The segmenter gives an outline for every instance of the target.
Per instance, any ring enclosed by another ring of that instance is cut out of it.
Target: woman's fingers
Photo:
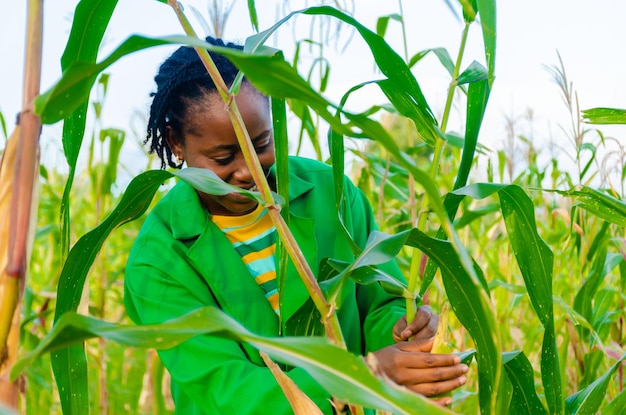
[[[422,383],[433,383],[446,381],[458,378],[465,374],[468,370],[467,366],[463,364],[459,364],[440,366],[431,366],[430,362],[424,361],[421,365],[412,362],[410,367],[400,364],[393,372],[387,374],[397,383],[407,385]]]
[[[405,341],[413,337],[417,339],[422,339],[429,338],[435,335],[439,318],[438,315],[433,314],[429,306],[421,306],[418,309],[414,318],[410,324],[407,325],[406,316],[403,316],[396,324],[393,329],[393,337],[396,342]]]
[[[432,396],[436,396],[445,393],[450,392],[459,387],[465,384],[467,380],[465,376],[460,376],[455,378],[443,381],[429,383],[407,384],[403,385],[415,392],[423,395],[428,397]]]

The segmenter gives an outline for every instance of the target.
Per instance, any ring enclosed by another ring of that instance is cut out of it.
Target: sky
[[[521,2],[502,0],[497,3],[497,29],[496,76],[479,141],[493,150],[501,149],[507,133],[507,120],[515,120],[517,134],[529,135],[538,149],[547,149],[550,141],[556,144],[562,158],[573,153],[573,146],[562,129],[567,130],[571,122],[559,89],[547,68],[559,64],[558,52],[563,62],[567,76],[577,94],[580,108],[607,107],[626,108],[626,54],[624,49],[626,4],[623,0],[528,0]],[[124,58],[106,71],[111,74],[110,85],[103,112],[102,125],[136,132],[137,138],[129,138],[123,156],[131,166],[146,166],[143,161],[134,164],[132,160],[143,157],[136,142],[143,138],[150,100],[149,94],[154,88],[153,78],[160,63],[174,50],[170,47],[159,47]],[[409,57],[426,48],[445,47],[455,59],[463,27],[443,0],[403,0],[402,5],[407,27],[407,46]],[[0,17],[0,49],[3,63],[0,67],[0,110],[7,120],[9,131],[20,108],[24,49],[25,3],[5,7]],[[180,25],[170,7],[152,0],[120,0],[115,11],[100,54],[101,59],[134,32],[154,37],[181,33]],[[365,44],[343,27],[338,38],[324,49],[331,64],[330,85],[325,95],[335,103],[351,87],[360,82],[379,78]],[[44,49],[41,91],[48,89],[60,76],[60,57],[68,37],[75,1],[44,2]],[[428,56],[413,70],[436,116],[441,117],[449,79],[434,56]],[[307,16],[299,16],[269,41],[270,45],[284,50],[287,59],[293,57],[295,39],[302,39],[323,27],[324,33],[334,33],[335,26]],[[374,0],[343,0],[338,2],[354,12],[354,16],[367,27],[374,29],[378,17],[399,12],[399,2]],[[267,28],[289,11],[312,5],[313,1],[256,0],[261,30]],[[246,1],[236,0],[224,33],[225,39],[241,42],[254,33],[249,22]],[[59,124],[45,127],[42,133],[42,161],[64,169]],[[485,64],[481,33],[478,25],[472,25],[462,67],[466,67],[474,60]],[[375,88],[368,88],[347,103],[350,110],[362,110],[371,105],[384,103],[384,98]],[[206,17],[209,0],[189,0],[182,3],[199,33],[205,33],[192,12],[193,7]],[[391,21],[386,39],[400,54],[404,55],[400,24]],[[621,144],[626,141],[626,127],[602,127],[603,132]],[[461,129],[463,107],[453,110],[450,129]],[[532,125],[526,120],[530,109],[533,115]],[[590,135],[589,141],[598,141]]]

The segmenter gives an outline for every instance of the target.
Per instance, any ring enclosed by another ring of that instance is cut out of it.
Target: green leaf
[[[465,69],[457,78],[457,84],[460,85],[487,80],[488,76],[487,69],[479,63],[475,61],[473,61],[468,68]],[[485,89],[488,91],[488,84]],[[485,102],[486,105],[486,99]]]
[[[576,202],[575,206],[578,206],[599,217],[609,222],[622,227],[626,227],[626,203],[607,194],[598,190],[593,189],[586,186],[579,185],[568,191],[557,191],[557,193],[574,198]]]
[[[443,136],[417,81],[402,58],[379,36],[361,24],[350,16],[328,6],[320,7],[312,7],[303,11],[304,14],[319,14],[332,16],[354,27],[369,46],[378,67],[393,85],[392,90],[408,94],[415,103],[419,111],[419,115],[417,118],[420,122],[416,124],[416,128],[422,137],[428,142],[433,142]]]
[[[327,300],[340,308],[340,298],[339,294],[346,279],[349,278],[355,281],[359,284],[367,284],[380,283],[381,287],[387,292],[395,296],[412,299],[414,298],[413,294],[409,291],[407,285],[388,274],[372,266],[365,266],[354,269],[351,268],[351,264],[347,262],[331,259],[324,259],[320,265],[320,285],[326,295]]]
[[[239,187],[228,184],[221,179],[212,171],[208,169],[189,167],[176,172],[168,173],[171,175],[178,177],[196,189],[208,194],[220,196],[226,195],[233,192],[244,195],[256,201],[264,206],[265,202],[259,192],[246,190]],[[280,204],[284,203],[281,197],[273,193],[275,201]]]
[[[626,390],[622,390],[619,394],[603,407],[602,411],[602,415],[620,415],[626,413]]]
[[[554,322],[552,292],[552,281],[554,258],[552,251],[538,234],[535,220],[533,203],[523,190],[517,186],[511,185],[501,190],[499,194],[502,211],[510,242],[528,291],[531,302],[545,330],[541,355],[541,372],[548,405],[551,413],[562,413],[562,391]]]
[[[490,92],[488,81],[484,79],[476,82],[471,82],[468,89],[467,110],[467,119],[460,166],[455,180],[454,189],[460,189],[466,185],[474,160],[480,130],[484,116]],[[452,220],[456,217],[458,207],[464,197],[452,193],[446,195],[444,202],[445,209],[448,217]],[[429,261],[426,268],[420,289],[420,295],[424,294],[434,278],[436,272],[436,268],[435,264]],[[436,236],[441,239],[445,237],[444,231],[440,230]]]
[[[420,135],[426,142],[432,146],[436,145],[436,139],[446,139],[439,129],[433,129],[428,135],[422,135],[419,126],[422,125],[428,125],[429,120],[424,117],[424,113],[417,102],[413,98],[408,91],[404,89],[399,85],[389,79],[376,82],[386,96],[397,111],[402,115],[412,120],[418,128]]]
[[[420,61],[420,60],[431,52],[435,54],[444,68],[446,69],[450,76],[452,76],[454,72],[455,65],[446,48],[441,48],[436,48],[426,49],[419,52],[410,58],[408,66],[411,68]]]
[[[476,0],[476,9],[479,13],[483,36],[485,54],[488,70],[488,80],[490,89],[492,88],[495,77],[496,49],[496,22],[497,18],[496,9],[496,0]]]
[[[262,337],[248,331],[236,321],[214,307],[208,306],[162,324],[138,326],[121,326],[73,313],[66,313],[41,342],[36,349],[14,365],[11,374],[14,379],[37,357],[46,352],[95,337],[102,337],[121,344],[136,347],[170,348],[196,335],[207,334],[249,343],[278,361],[304,369],[332,395],[343,401],[369,407],[387,410],[402,414],[413,414],[417,411],[426,414],[451,414],[452,412],[421,396],[375,376],[371,373],[363,358],[331,344],[325,337]]]
[[[117,0],[82,0],[77,4],[67,44],[60,60],[62,71],[65,72],[69,66],[78,61],[87,62],[95,62],[99,47],[114,10],[117,4]],[[65,113],[64,119],[62,139],[64,154],[69,166],[69,172],[61,201],[60,211],[61,227],[61,253],[64,258],[67,254],[70,242],[70,194],[74,179],[78,157],[84,136],[87,114],[89,94],[86,94],[72,112]],[[65,414],[78,414],[87,413],[89,407],[86,359],[84,349],[77,347],[68,354],[62,357],[54,354],[51,361],[59,391],[63,391],[60,395],[61,404]],[[71,369],[72,375],[68,375]]]
[[[287,118],[285,101],[271,97],[271,103],[274,137],[276,161],[276,178],[277,192],[284,201],[282,205],[283,209],[281,211],[287,224],[289,223],[288,213],[289,211],[289,198],[288,194],[289,186],[288,161],[289,150],[288,145]]]
[[[626,109],[602,108],[594,108],[590,109],[584,110],[582,112],[583,122],[590,124],[626,124]]]
[[[99,73],[122,57],[134,52],[155,46],[164,45],[170,43],[176,43],[181,37],[176,37],[160,39],[153,39],[135,35],[130,37],[105,59],[99,63],[95,63],[79,61],[72,62],[63,73],[61,79],[50,89],[35,99],[35,112],[40,115],[43,124],[52,124],[68,116],[88,99],[91,89]]]
[[[531,200],[522,189],[515,185],[503,185],[488,183],[470,185],[452,192],[458,195],[467,195],[480,199],[498,192],[502,211],[510,242],[525,283],[533,307],[544,327],[544,336],[542,349],[541,370],[547,402],[551,413],[562,413],[562,397],[560,373],[554,325],[552,290],[553,253],[538,234],[534,214],[534,207]]]
[[[376,34],[384,38],[385,36],[389,21],[391,19],[395,20],[401,23],[402,23],[402,18],[399,14],[395,13],[397,14],[392,14],[384,16],[379,17],[377,21],[376,28]]]
[[[162,183],[173,175],[169,171],[154,171],[144,172],[132,180],[118,205],[113,211],[102,223],[79,239],[70,252],[60,276],[57,292],[57,305],[55,315],[55,322],[66,312],[76,310],[79,303],[86,276],[99,250],[107,237],[113,230],[122,225],[137,218],[147,210],[154,194]]]
[[[503,362],[506,373],[513,387],[513,393],[509,409],[510,413],[518,414],[539,415],[548,413],[544,405],[539,398],[535,390],[534,373],[533,369],[528,359],[522,351],[503,353]]]
[[[608,371],[595,381],[586,387],[567,397],[565,405],[565,412],[567,415],[590,414],[595,414],[606,397],[606,391],[609,383],[613,375],[626,359],[626,354],[621,356],[619,360],[614,364],[611,367]]]
[[[78,306],[87,274],[105,240],[112,231],[123,224],[138,217],[146,211],[154,194],[162,182],[172,175],[166,171],[149,171],[133,179],[118,206],[100,225],[80,238],[70,251],[62,270],[57,288],[57,303],[54,319],[56,323],[64,313],[76,310]],[[86,388],[87,370],[85,353],[82,345],[75,345],[52,353],[52,363],[57,383],[64,401],[64,412],[71,414],[84,414],[84,405],[88,405],[88,392]]]
[[[254,30],[258,33],[259,29],[258,17],[255,4],[255,0],[248,0],[247,5],[248,3],[248,12],[249,10],[250,21]]]
[[[417,229],[413,229],[406,244],[417,248],[426,254],[440,269],[447,296],[456,316],[468,331],[475,343],[477,352],[479,391],[479,398],[481,413],[494,413],[496,404],[497,390],[500,380],[501,362],[499,328],[495,320],[493,309],[484,280],[484,276],[479,280],[468,274],[448,241],[431,238]]]

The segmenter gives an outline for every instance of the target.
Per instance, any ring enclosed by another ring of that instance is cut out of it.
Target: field
[[[330,163],[338,175],[345,172],[369,199],[381,231],[358,256],[348,271],[336,269],[328,278],[354,278],[363,283],[377,283],[406,298],[408,310],[425,303],[438,312],[449,304],[448,344],[470,364],[467,384],[454,393],[451,412],[469,414],[620,414],[626,411],[622,362],[625,358],[624,302],[626,291],[626,205],[623,201],[626,158],[621,137],[609,138],[602,133],[603,124],[626,124],[624,109],[581,109],[562,62],[550,69],[571,119],[566,129],[570,163],[535,146],[532,118],[509,120],[507,139],[499,150],[486,148],[478,140],[491,90],[496,87],[496,1],[456,1],[451,7],[460,17],[460,51],[424,49],[404,58],[383,40],[389,24],[405,25],[403,15],[382,16],[376,28],[367,28],[339,9],[326,6],[309,8],[299,17],[316,17],[354,31],[355,41],[366,42],[382,78],[374,81],[389,102],[355,114],[324,98],[332,62],[304,59],[304,46],[293,59],[268,53],[260,46],[266,39],[255,37],[256,49],[231,58],[253,84],[273,99],[278,164],[305,148],[313,150],[306,155]],[[37,98],[34,112],[20,118],[19,133],[6,142],[0,171],[0,246],[4,250],[0,259],[1,343],[7,345],[1,362],[2,413],[50,414],[174,414],[168,376],[154,349],[183,342],[190,331],[232,336],[267,352],[275,361],[305,361],[306,352],[288,340],[262,338],[231,325],[224,314],[203,309],[222,329],[212,328],[192,317],[145,333],[133,329],[123,307],[124,268],[130,248],[147,212],[167,191],[173,180],[196,180],[209,193],[220,185],[198,172],[154,171],[154,155],[144,154],[141,172],[128,183],[123,149],[143,139],[143,135],[104,126],[100,118],[110,81],[106,67],[127,55],[164,43],[200,45],[199,40],[136,37],[96,64],[96,53],[115,1],[83,0],[77,9],[63,62],[64,72],[57,85]],[[348,364],[338,365],[345,383],[342,395],[355,405],[398,413],[450,413],[417,396],[387,393],[385,379],[360,379]],[[412,72],[428,54],[436,54],[450,80],[443,114],[436,118]],[[64,123],[63,149],[70,171],[39,163],[26,133],[38,139],[39,124]],[[378,265],[395,256],[408,282],[391,281],[379,273],[359,274],[359,268]],[[339,381],[326,368],[337,364],[321,353],[313,363],[302,363],[322,385]],[[481,26],[483,55],[463,59],[469,27]],[[335,324],[332,300],[320,299],[327,335],[332,341]],[[16,158],[32,152],[33,157],[16,164],[35,174],[34,181],[12,165],[10,143],[21,143]],[[16,253],[30,257],[27,274],[15,266]],[[29,237],[28,217],[20,222],[32,205],[38,208]],[[462,126],[448,127],[452,111],[462,112]],[[255,1],[249,1],[250,22],[255,25]],[[298,44],[323,44],[324,39],[300,39]],[[79,154],[87,160],[85,169],[76,169]],[[293,245],[288,231],[280,236],[287,247]],[[82,44],[78,39],[94,31],[98,33]],[[39,200],[23,201],[35,189]],[[367,85],[361,84],[346,92],[347,97]],[[259,202],[270,204],[261,188]],[[320,346],[324,351],[339,348],[336,344]],[[618,150],[605,151],[610,140]],[[280,128],[290,123],[289,137]]]

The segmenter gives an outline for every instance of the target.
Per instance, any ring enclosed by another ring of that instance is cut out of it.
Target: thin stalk
[[[229,91],[219,72],[206,49],[202,48],[195,48],[217,88],[227,106],[242,153],[271,218],[282,241],[314,303],[321,315],[327,336],[338,346],[345,348],[345,343],[335,311],[335,307],[327,302],[312,271],[297,244],[291,232],[280,214],[280,206],[275,204],[271,193],[271,189],[264,174],[233,95]],[[173,8],[181,24],[187,35],[198,37],[189,22],[177,3],[172,0],[167,3]]]
[[[418,221],[415,179],[413,175],[409,173],[408,181],[409,199],[409,209],[411,216],[411,226],[415,228],[418,227]],[[406,28],[402,4],[402,0],[398,0],[401,19],[401,23],[405,63],[409,65],[408,48],[408,44],[406,34]],[[409,323],[413,320],[417,310],[416,297],[414,294],[413,298],[406,298],[407,320]],[[420,258],[421,256],[418,251],[414,251],[409,270],[409,284],[411,281],[411,275],[420,276],[419,267],[420,261],[413,258]],[[410,132],[408,144],[411,148],[414,144],[414,138],[411,120],[406,120]],[[413,288],[410,292],[415,294],[415,289],[417,278],[415,276],[415,282]],[[428,197],[425,193],[424,197]]]
[[[22,110],[13,140],[15,146],[14,163],[7,161],[14,156],[5,154],[6,159],[0,165],[0,177],[12,183],[6,194],[10,195],[8,221],[8,234],[2,233],[8,240],[1,240],[2,249],[6,254],[6,267],[0,275],[2,286],[0,294],[0,304],[3,309],[0,319],[0,355],[2,359],[0,366],[0,402],[6,406],[16,409],[19,390],[16,383],[11,383],[6,376],[5,369],[9,368],[16,359],[19,341],[19,313],[16,313],[24,287],[28,260],[34,238],[33,228],[37,202],[36,191],[36,175],[39,164],[39,137],[41,125],[39,117],[33,113],[32,101],[39,93],[41,73],[42,47],[43,0],[29,0],[28,4],[27,29],[25,47],[25,62]],[[7,183],[0,183],[4,188]]]
[[[466,45],[471,22],[465,22],[458,54],[448,92],[441,124],[441,131],[445,134],[451,110],[454,95]],[[411,259],[410,272],[408,284],[408,291],[415,294],[417,287],[417,283],[420,276],[419,267],[422,254],[416,252]],[[429,174],[430,178],[434,181],[437,174],[440,161],[443,152],[444,144],[443,139],[437,138],[432,162]],[[418,229],[425,231],[426,223],[426,216],[423,208],[429,205],[429,200],[428,193],[424,193],[422,200],[422,208],[418,216]],[[411,299],[406,299],[407,317],[408,324],[413,320],[416,310],[416,306],[415,301]]]

